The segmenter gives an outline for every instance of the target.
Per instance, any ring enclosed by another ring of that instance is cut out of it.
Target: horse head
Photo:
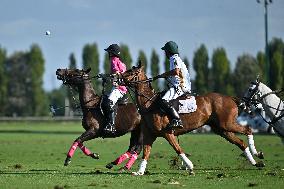
[[[72,69],[57,69],[56,73],[57,77],[58,80],[62,80],[63,82],[63,84],[69,85],[74,87],[75,86],[79,86],[79,85],[84,83],[84,81],[89,80],[90,80],[89,73],[91,70],[91,68],[90,68],[86,70]]]
[[[245,110],[245,111],[250,112],[251,112],[252,105],[256,106],[261,103],[260,102],[259,99],[261,95],[261,93],[259,89],[259,83],[260,85],[259,77],[256,77],[258,78],[254,81],[252,81],[250,85],[244,94],[244,96],[242,98],[241,102],[239,106]]]
[[[133,67],[122,74],[121,77],[125,85],[129,86],[130,87],[136,87],[139,82],[144,80],[148,78],[147,77],[144,70],[144,65],[143,67],[140,60],[138,66],[133,66]]]

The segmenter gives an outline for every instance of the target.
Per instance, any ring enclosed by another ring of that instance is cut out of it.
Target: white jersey
[[[179,56],[178,54],[174,54],[174,55],[170,57],[170,71],[175,69],[178,68],[179,68],[181,72],[180,73],[179,75],[171,76],[169,77],[170,83],[171,81],[170,85],[172,85],[176,88],[180,88],[179,87],[185,92],[190,92],[191,90],[191,84],[190,79],[189,72],[186,66],[182,60]]]

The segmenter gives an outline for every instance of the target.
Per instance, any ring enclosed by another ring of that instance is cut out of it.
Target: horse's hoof
[[[113,163],[108,163],[106,166],[107,169],[112,169],[114,165]]]
[[[141,176],[145,174],[141,172],[132,172],[132,176]]]
[[[190,175],[194,176],[195,174],[193,170],[189,170],[189,175]]]
[[[99,154],[95,153],[91,153],[90,156],[91,157],[94,159],[99,159]]]
[[[117,171],[120,173],[128,172],[128,169],[126,167],[122,167]]]
[[[71,162],[71,158],[69,157],[68,157],[65,159],[64,166],[68,166]]]
[[[242,153],[238,156],[245,158],[246,158],[246,155],[243,153]]]
[[[265,167],[265,165],[261,160],[260,162],[258,162],[254,165],[259,168]]]
[[[264,153],[262,152],[258,152],[257,155],[258,158],[260,159],[264,159]]]

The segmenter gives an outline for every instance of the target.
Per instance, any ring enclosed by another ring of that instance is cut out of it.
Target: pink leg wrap
[[[128,170],[131,169],[132,166],[136,160],[138,156],[136,152],[133,154],[131,154],[131,156],[129,160],[125,166]]]
[[[81,143],[78,144],[79,147],[85,155],[89,156],[91,153],[91,151]]]
[[[113,162],[115,165],[119,165],[120,164],[131,156],[130,152],[127,152],[125,153],[120,156]]]
[[[70,148],[67,154],[68,157],[72,157],[73,156],[76,149],[79,143],[78,142],[74,142]]]

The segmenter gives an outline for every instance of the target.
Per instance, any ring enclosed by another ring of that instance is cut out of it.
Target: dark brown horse
[[[125,84],[134,90],[136,98],[142,118],[142,125],[143,141],[144,147],[142,160],[139,171],[132,174],[137,175],[143,175],[146,168],[147,161],[150,155],[151,147],[157,137],[164,137],[174,149],[188,168],[190,173],[193,173],[193,164],[186,156],[177,141],[175,136],[184,134],[196,129],[204,125],[209,125],[213,131],[233,144],[237,145],[244,153],[252,165],[259,166],[264,166],[263,162],[257,163],[254,159],[252,154],[262,159],[262,153],[256,151],[254,144],[252,132],[250,128],[241,126],[235,121],[238,114],[238,108],[233,98],[216,93],[212,93],[202,96],[196,96],[197,107],[198,107],[196,111],[188,114],[181,114],[181,119],[185,128],[175,130],[174,132],[168,130],[167,127],[169,120],[167,116],[160,109],[155,102],[155,100],[158,96],[151,87],[151,86],[143,69],[140,64],[138,67],[134,67],[123,74],[122,77]],[[247,136],[249,141],[249,147],[240,138],[235,135],[236,132]]]
[[[86,70],[70,69],[57,69],[56,74],[58,79],[63,81],[64,84],[70,86],[78,91],[79,95],[79,99],[83,115],[82,122],[82,126],[86,131],[74,141],[67,155],[64,166],[66,166],[71,163],[71,159],[77,147],[81,149],[85,155],[89,156],[95,159],[99,158],[98,154],[92,152],[83,145],[84,142],[92,139],[100,137],[107,138],[113,138],[121,136],[131,131],[131,136],[129,149],[126,153],[122,155],[122,159],[124,160],[128,157],[134,152],[137,154],[133,158],[131,164],[126,168],[130,168],[136,159],[141,150],[141,146],[138,140],[140,132],[140,121],[141,117],[137,111],[135,105],[131,103],[128,103],[124,105],[119,105],[117,109],[117,115],[115,121],[116,133],[112,136],[105,136],[103,130],[105,123],[104,116],[101,110],[100,105],[102,97],[97,95],[94,90],[92,85],[90,76],[89,75],[90,69]],[[108,169],[109,168],[116,164],[121,163],[121,158],[108,165]]]

